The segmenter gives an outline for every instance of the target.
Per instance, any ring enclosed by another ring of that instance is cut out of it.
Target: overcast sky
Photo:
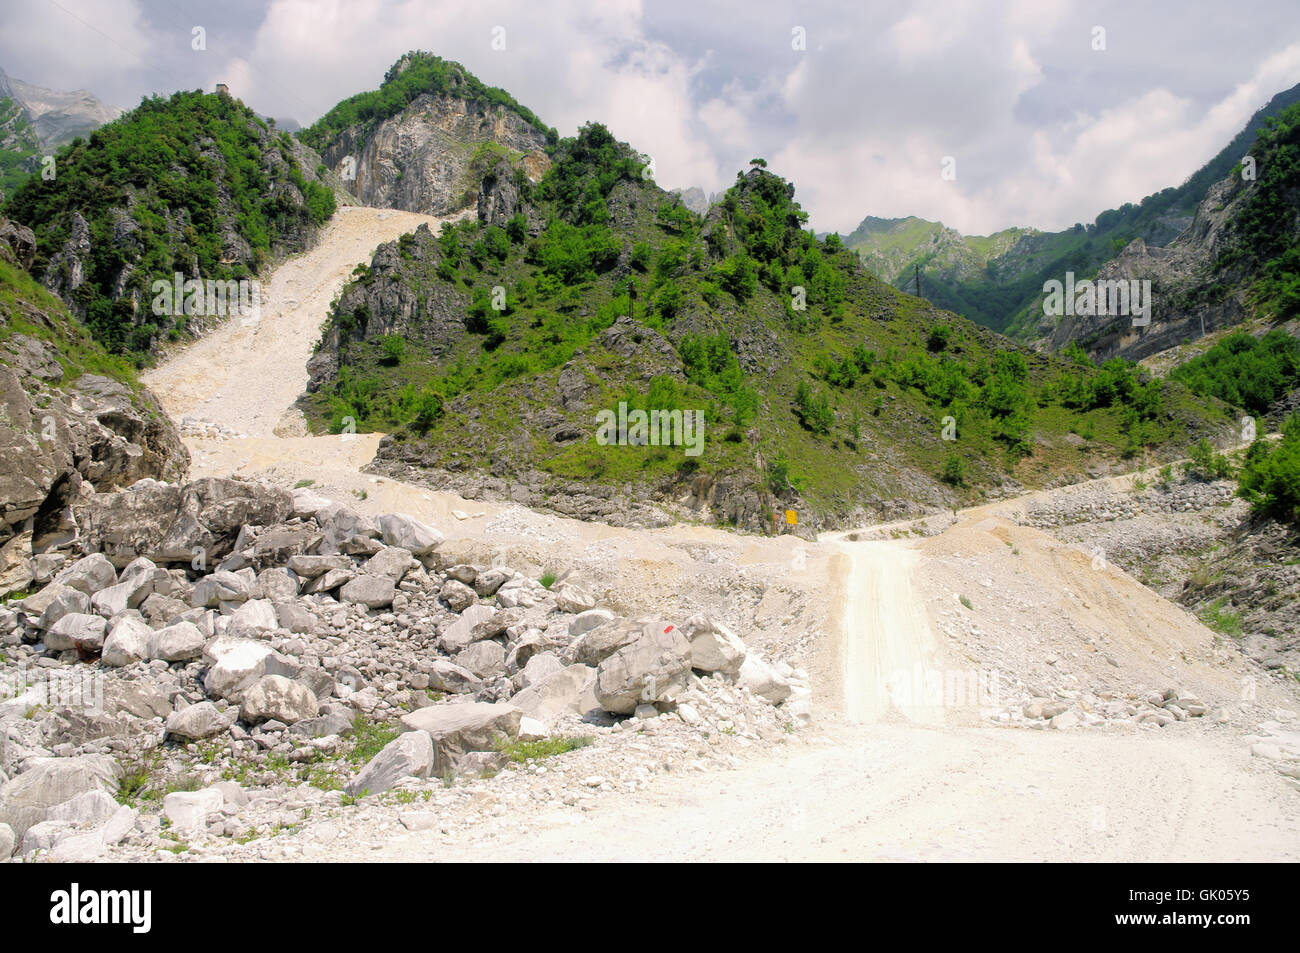
[[[660,185],[723,189],[752,156],[765,156],[772,170],[790,179],[817,229],[849,231],[865,216],[921,215],[974,234],[1016,225],[1061,228],[1180,181],[1218,151],[1273,94],[1300,82],[1300,4],[1295,0],[1252,0],[1248,3],[1037,0],[943,0],[768,3],[763,0],[570,0],[228,0],[211,6],[194,0],[0,0],[0,67],[21,80],[56,89],[86,88],[112,104],[129,109],[144,95],[229,83],[233,93],[260,112],[308,124],[343,97],[378,86],[386,68],[406,50],[418,47],[461,62],[487,84],[503,87],[566,136],[593,119],[653,157]],[[194,27],[203,27],[207,49],[194,50]],[[955,179],[940,176],[946,156],[954,158]]]

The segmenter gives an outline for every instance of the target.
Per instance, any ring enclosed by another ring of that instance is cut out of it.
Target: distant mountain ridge
[[[885,280],[898,287],[914,292],[915,272],[920,271],[921,295],[941,307],[962,313],[979,323],[1026,342],[1043,337],[1041,303],[1045,280],[1062,280],[1067,271],[1081,278],[1091,276],[1138,238],[1147,246],[1166,247],[1192,224],[1198,206],[1214,183],[1221,181],[1241,159],[1267,121],[1300,101],[1300,83],[1272,98],[1220,152],[1181,184],[1099,214],[1093,223],[1054,232],[1042,232],[1029,228],[1011,228],[986,237],[963,235],[938,223],[915,218],[879,219],[869,216],[843,241]]]
[[[38,87],[9,76],[0,69],[0,200],[11,194],[29,175],[38,170],[41,156],[51,154],[59,147],[119,117],[123,111],[106,104],[85,90],[63,92]]]

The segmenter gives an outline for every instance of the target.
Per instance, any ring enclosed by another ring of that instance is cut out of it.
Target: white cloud
[[[82,86],[119,105],[132,105],[142,93],[225,83],[258,111],[310,123],[339,100],[378,85],[386,68],[408,49],[424,49],[461,62],[486,83],[504,88],[565,135],[593,119],[655,158],[657,178],[665,186],[725,187],[752,156],[766,155],[773,170],[793,180],[816,228],[850,230],[864,215],[922,215],[977,234],[1016,224],[1062,227],[1180,181],[1225,144],[1270,96],[1300,80],[1300,29],[1287,0],[1257,0],[1248,18],[1222,7],[1192,18],[1175,2],[1137,6],[1121,0],[925,0],[906,6],[801,4],[794,9],[726,0],[705,6],[692,0],[562,0],[542,5],[486,0],[238,0],[210,25],[208,53],[190,53],[187,14],[172,0],[59,0],[62,5],[130,50],[130,54],[48,3],[6,3],[0,10],[0,65],[19,78],[58,89]],[[1095,23],[1107,26],[1109,50],[1095,54],[1088,43]],[[941,181],[938,161],[947,154],[957,158],[958,180]],[[791,49],[792,27],[807,28],[808,50]],[[495,27],[504,28],[505,50],[491,48]]]

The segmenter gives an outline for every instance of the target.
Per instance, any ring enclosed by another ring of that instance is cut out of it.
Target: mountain
[[[1299,84],[1273,97],[1228,145],[1182,184],[1099,214],[1093,223],[1055,232],[1041,232],[1031,229],[1009,229],[987,238],[964,236],[939,224],[916,219],[881,220],[869,217],[844,240],[886,280],[900,288],[914,288],[915,270],[920,269],[921,292],[927,299],[1022,341],[1034,341],[1051,333],[1042,324],[1043,285],[1051,279],[1063,281],[1066,271],[1087,279],[1136,239],[1148,246],[1166,247],[1189,227],[1212,185],[1228,175],[1268,120],[1300,101]]]
[[[475,201],[478,185],[488,168],[504,158],[535,182],[550,165],[546,150],[556,142],[555,131],[543,125],[537,117],[501,89],[486,86],[459,64],[419,51],[405,54],[387,71],[380,89],[351,97],[337,105],[298,137],[320,153],[326,166],[347,181],[362,204],[435,214],[458,211]]]
[[[641,155],[595,123],[553,148],[551,169],[537,182],[510,174],[508,161],[482,180],[475,220],[415,232],[380,248],[342,292],[323,333],[302,410],[318,430],[384,430],[377,468],[402,477],[615,523],[657,523],[683,516],[759,529],[769,526],[773,510],[796,509],[803,528],[910,512],[1120,466],[1120,457],[1149,452],[1158,458],[1227,426],[1226,418],[1176,384],[1151,383],[1130,367],[1043,356],[876,280],[835,235],[821,241],[808,231],[791,183],[753,167],[701,218],[643,174]],[[659,412],[671,439],[650,443],[636,412]]]
[[[1189,227],[1164,248],[1136,239],[1097,272],[1099,280],[1151,281],[1153,317],[1150,326],[1136,327],[1126,318],[1107,315],[1083,315],[1042,322],[1047,347],[1058,348],[1074,340],[1101,359],[1118,354],[1134,361],[1169,350],[1219,329],[1235,326],[1252,317],[1268,325],[1300,317],[1300,165],[1300,107],[1300,102],[1269,118],[1242,151],[1253,163],[1236,163],[1222,179],[1210,186]]]
[[[57,148],[121,116],[121,110],[107,105],[85,90],[62,92],[37,87],[7,75],[0,69],[0,201],[39,168],[39,155],[53,153]]]
[[[334,185],[316,154],[227,95],[184,92],[145,99],[135,110],[58,151],[58,177],[48,181],[33,176],[3,206],[6,215],[34,229],[38,248],[31,269],[45,286],[60,296],[106,348],[144,362],[161,342],[191,333],[213,315],[214,293],[219,314],[226,314],[226,282],[252,281],[269,262],[306,247],[335,209]],[[154,283],[180,284],[186,293],[159,296]],[[252,305],[251,286],[242,284],[236,292]]]

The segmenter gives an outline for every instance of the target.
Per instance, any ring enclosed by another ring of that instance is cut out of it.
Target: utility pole
[[[915,283],[915,293],[917,297],[921,297],[920,290],[919,265],[914,265]]]

